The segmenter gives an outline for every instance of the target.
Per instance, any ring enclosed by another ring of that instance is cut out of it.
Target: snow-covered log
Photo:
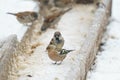
[[[95,15],[95,19],[94,17],[93,24],[92,23],[91,27],[89,31],[89,34],[87,35],[87,39],[85,40],[83,45],[81,49],[81,52],[79,52],[83,55],[84,59],[85,60],[82,60],[79,62],[84,64],[84,67],[80,66],[81,70],[80,75],[81,76],[80,80],[85,80],[87,73],[91,66],[94,62],[94,60],[96,56],[97,50],[98,52],[99,45],[101,41],[103,34],[106,28],[106,26],[108,23],[111,13],[112,0],[104,0],[103,4],[105,5],[99,6],[99,7],[96,12]],[[83,72],[84,70],[84,74]]]
[[[64,16],[58,25],[55,31],[50,29],[48,30],[40,36],[38,36],[38,40],[43,44],[37,48],[36,49],[34,53],[29,58],[26,62],[26,64],[30,65],[24,70],[21,70],[19,74],[21,75],[19,78],[19,80],[31,79],[36,80],[42,80],[40,79],[47,80],[85,80],[87,73],[93,63],[96,56],[97,50],[98,52],[99,45],[101,41],[102,36],[105,30],[107,23],[108,25],[108,20],[110,16],[111,10],[111,1],[113,0],[104,0],[104,2],[95,10],[90,6],[92,5],[82,5],[77,7],[78,13],[76,11],[75,13],[73,12],[77,10],[76,9],[70,12],[67,13],[70,13],[65,15],[67,16]],[[46,52],[45,51],[46,46],[47,46],[49,41],[51,38],[51,37],[56,30],[62,31],[61,32],[66,42],[64,48],[75,48],[76,51],[72,53],[68,54],[67,60],[66,58],[61,65],[53,65],[49,63],[51,62],[50,59],[48,57]],[[80,17],[80,21],[81,21],[79,25],[77,24],[78,22]],[[68,18],[70,19],[72,18],[72,20],[68,20]],[[88,12],[90,14],[85,14]],[[70,29],[71,27],[72,29],[72,30]],[[84,9],[81,8],[83,7]],[[83,10],[86,9],[88,10]],[[84,30],[87,29],[89,30]],[[89,10],[88,8],[89,6]],[[69,18],[70,16],[71,18]],[[75,22],[76,24],[74,24]],[[79,47],[78,45],[79,43]],[[86,21],[87,20],[89,21]]]

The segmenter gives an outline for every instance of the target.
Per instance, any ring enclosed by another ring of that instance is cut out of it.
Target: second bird
[[[25,25],[28,25],[28,23],[32,23],[36,20],[38,19],[38,13],[37,12],[29,11],[25,11],[25,12],[11,13],[8,12],[8,14],[10,14],[16,16],[17,20],[21,23]]]
[[[47,48],[49,47],[49,45],[53,45],[56,46],[56,50],[59,51],[61,50],[64,44],[64,39],[59,31],[56,31],[54,34],[54,35],[50,42]]]
[[[60,61],[59,65],[60,64],[61,64],[64,59],[65,59],[67,54],[72,51],[73,51],[75,50],[71,50],[61,49],[60,51],[56,50],[56,46],[51,44],[51,46],[50,44],[48,48],[47,46],[48,55],[51,60],[55,61],[54,65],[55,64],[58,64],[56,63]]]

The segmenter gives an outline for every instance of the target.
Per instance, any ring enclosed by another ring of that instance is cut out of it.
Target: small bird
[[[47,47],[48,53],[48,55],[51,60],[55,61],[54,65],[55,64],[58,64],[56,63],[60,61],[59,65],[60,64],[61,64],[63,60],[64,60],[66,56],[69,52],[73,51],[74,50],[70,50],[62,49],[61,51],[57,51],[56,46],[54,45],[49,45],[49,47]]]
[[[38,13],[36,12],[29,11],[25,11],[25,12],[11,13],[8,12],[7,14],[10,14],[16,16],[17,20],[21,23],[25,25],[28,25],[28,23],[32,23],[36,20],[38,19]]]
[[[54,34],[54,35],[50,42],[48,46],[49,48],[49,45],[54,45],[55,46],[57,51],[60,51],[62,48],[64,44],[64,39],[59,31],[56,31]],[[47,49],[47,48],[46,47],[46,49]]]
[[[46,14],[44,11],[44,22],[41,28],[41,31],[44,31],[48,28],[55,25],[56,23],[57,25],[57,22],[61,19],[62,15],[63,15],[67,12],[71,10],[73,8],[63,8],[65,9],[57,8],[53,8],[48,11],[46,11]],[[43,13],[42,12],[42,14],[43,14]]]

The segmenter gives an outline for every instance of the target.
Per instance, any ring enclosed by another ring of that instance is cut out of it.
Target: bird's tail
[[[12,13],[8,12],[6,13],[12,15],[16,16],[16,13]]]
[[[60,51],[60,55],[64,54],[68,54],[70,52],[75,50],[69,50],[63,49]]]
[[[75,51],[73,50],[67,50],[68,53],[72,51]]]

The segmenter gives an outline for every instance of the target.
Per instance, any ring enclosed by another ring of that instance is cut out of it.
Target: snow
[[[0,30],[0,39],[6,38],[7,37],[12,34],[16,34],[17,35],[19,40],[21,40],[21,39],[26,31],[28,27],[24,26],[17,21],[15,17],[16,16],[9,15],[5,13],[10,12],[11,12],[15,13],[25,11],[38,11],[37,3],[34,2],[29,0],[1,0],[0,3],[0,21],[1,25]]]
[[[70,11],[63,16],[57,26],[56,29],[49,29],[41,35],[38,37],[38,41],[42,44],[40,46],[35,49],[33,55],[32,53],[31,57],[27,58],[27,59],[25,62],[27,63],[23,65],[24,69],[21,69],[19,72],[20,77],[19,78],[18,80],[76,80],[78,79],[80,74],[80,70],[79,66],[81,65],[80,62],[79,62],[82,57],[81,56],[80,58],[81,54],[79,54],[81,46],[82,46],[83,42],[86,38],[86,35],[90,27],[88,26],[93,23],[92,22],[94,15],[94,14],[92,11],[94,10],[94,6],[92,5],[84,6],[86,5],[79,5],[81,6],[76,6]],[[64,48],[67,49],[71,49],[75,50],[67,55],[67,56],[64,60],[61,65],[54,65],[52,60],[50,60],[47,53],[46,48],[48,45],[51,39],[52,38],[55,31],[60,31],[62,35],[63,36],[65,41]],[[31,75],[33,77],[28,77],[27,75]],[[87,24],[84,23],[86,22]],[[89,6],[89,10],[88,8]]]
[[[102,46],[101,47],[103,51],[99,51],[97,57],[97,59],[95,61],[95,65],[92,66],[92,71],[91,69],[88,73],[87,80],[120,80],[120,30],[119,32],[120,28],[120,14],[119,16],[120,12],[119,10],[120,8],[120,0],[113,0],[112,14],[112,18],[111,22],[107,27],[107,31],[104,36],[103,41],[104,45]]]

